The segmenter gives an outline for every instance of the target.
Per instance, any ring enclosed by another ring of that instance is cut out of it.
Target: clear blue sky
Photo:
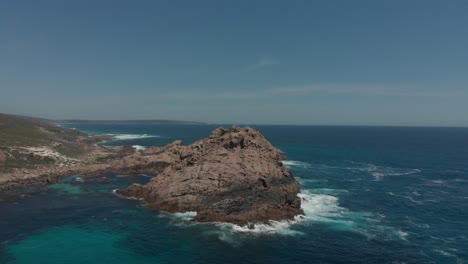
[[[42,1],[2,0],[0,6],[0,112],[56,118],[111,119],[173,119],[228,123],[286,124],[401,125],[468,126],[468,1],[444,0],[370,0],[276,1],[270,0],[214,1],[150,1],[48,0]]]

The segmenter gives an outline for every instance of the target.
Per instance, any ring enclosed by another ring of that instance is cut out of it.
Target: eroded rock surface
[[[145,185],[134,184],[126,189],[118,190],[118,194],[129,197],[141,198],[147,201],[150,207],[157,210],[172,212],[197,211],[196,221],[218,221],[242,224],[290,219],[299,214],[303,213],[300,207],[300,200],[297,196],[300,190],[299,185],[293,176],[280,162],[286,158],[283,152],[274,147],[257,131],[249,127],[242,128],[234,127],[228,129],[222,128],[215,129],[209,137],[184,147],[181,142],[177,141],[165,147],[148,148],[144,153],[135,153],[133,159],[140,159],[144,158],[150,162],[164,162],[170,165]]]
[[[6,162],[7,158],[7,156],[4,152],[0,150],[0,165],[1,165]]]

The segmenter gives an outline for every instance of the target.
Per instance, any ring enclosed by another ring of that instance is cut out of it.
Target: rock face
[[[274,147],[257,131],[249,127],[242,128],[233,127],[228,129],[222,128],[215,129],[209,137],[184,147],[181,142],[177,141],[165,147],[157,147],[148,149],[142,155],[151,155],[151,159],[171,164],[162,172],[145,185],[134,184],[126,189],[118,190],[118,194],[129,197],[144,198],[152,209],[173,212],[197,211],[196,221],[219,221],[240,224],[266,222],[270,220],[280,220],[291,219],[295,216],[303,213],[300,207],[300,200],[297,196],[300,190],[299,185],[291,173],[280,162],[286,158],[284,153]]]
[[[1,165],[6,162],[7,158],[7,156],[4,152],[0,150],[0,165]]]

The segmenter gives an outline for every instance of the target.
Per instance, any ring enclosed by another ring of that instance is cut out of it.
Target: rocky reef
[[[288,220],[299,214],[303,214],[298,196],[300,186],[291,173],[283,165],[281,161],[286,159],[285,154],[270,144],[261,133],[249,127],[240,128],[235,126],[231,128],[219,128],[213,131],[209,137],[198,141],[188,146],[184,146],[181,141],[176,141],[166,147],[152,147],[130,160],[143,159],[148,163],[163,162],[169,165],[146,185],[134,184],[127,188],[116,192],[123,196],[144,199],[152,209],[170,212],[179,212],[196,211],[197,215],[194,220],[205,222],[219,221],[239,224],[256,223],[264,223],[270,220]]]

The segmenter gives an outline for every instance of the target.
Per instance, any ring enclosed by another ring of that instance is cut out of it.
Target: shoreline
[[[73,158],[64,156],[52,150],[47,146],[39,147],[9,147],[9,149],[15,150],[20,149],[30,156],[38,156],[42,159],[50,159],[54,161],[50,164],[40,165],[34,168],[22,167],[13,168],[9,171],[5,172],[0,172],[0,191],[20,190],[33,185],[46,185],[58,182],[64,177],[75,174],[82,174],[88,177],[98,177],[102,174],[107,172],[118,173],[146,173],[151,174],[156,171],[164,168],[166,164],[158,164],[152,167],[147,165],[143,160],[122,164],[117,164],[122,160],[140,152],[136,147],[124,145],[119,146],[114,149],[108,148],[101,144],[109,140],[116,139],[115,135],[109,134],[90,134],[74,129],[83,135],[76,143],[86,151],[86,153],[78,157]],[[54,124],[55,127],[68,130],[73,130],[68,128],[63,127],[58,124]]]
[[[189,145],[184,145],[180,139],[165,146],[152,146],[143,151],[131,146],[121,146],[114,150],[106,148],[97,143],[113,138],[119,138],[114,135],[90,135],[82,133],[79,138],[72,141],[86,151],[84,155],[71,159],[66,156],[61,156],[51,148],[42,147],[48,151],[33,152],[39,148],[30,147],[31,151],[24,161],[25,166],[35,166],[33,157],[42,161],[47,158],[53,163],[35,168],[19,168],[0,177],[0,190],[12,191],[33,185],[45,185],[57,182],[67,175],[81,174],[85,177],[100,177],[103,182],[110,181],[104,174],[108,173],[123,174],[150,174],[153,178],[144,185],[135,183],[114,192],[120,196],[144,199],[152,210],[174,213],[195,210],[198,214],[194,220],[200,222],[229,222],[241,225],[251,223],[266,223],[270,221],[293,220],[295,216],[305,214],[300,206],[302,202],[297,195],[300,191],[300,186],[294,177],[282,163],[286,156],[282,151],[276,148],[259,132],[249,127],[242,128],[235,126],[228,128],[220,127],[212,131],[210,135]],[[53,160],[52,155],[61,157]]]

